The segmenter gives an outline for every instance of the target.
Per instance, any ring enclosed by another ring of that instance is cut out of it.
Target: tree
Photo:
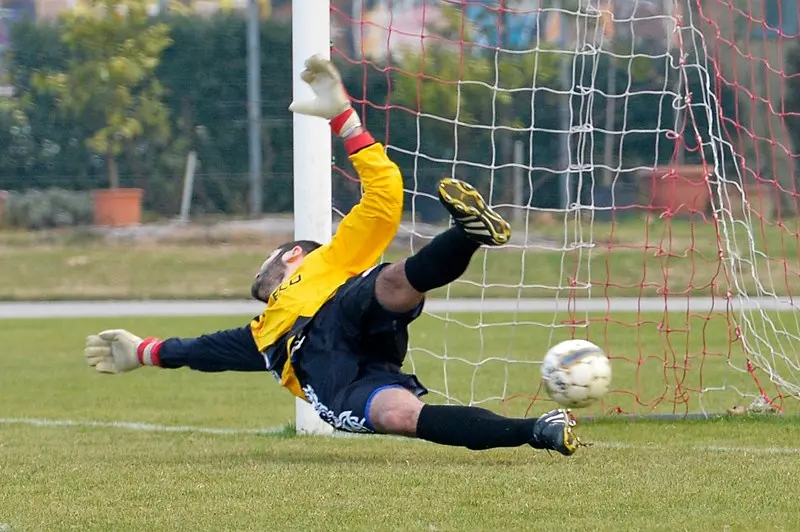
[[[786,50],[787,62],[787,85],[785,109],[787,128],[792,138],[792,142],[796,152],[800,151],[800,43],[796,42]]]
[[[458,118],[460,122],[468,124],[493,124],[492,117],[514,109],[517,98],[530,108],[530,90],[519,98],[524,87],[545,86],[556,78],[558,54],[544,48],[527,53],[511,54],[499,52],[499,58],[493,49],[475,45],[475,37],[465,21],[461,12],[454,7],[446,6],[442,8],[444,22],[441,27],[428,29],[433,33],[439,33],[443,39],[431,39],[432,43],[426,45],[425,54],[403,54],[399,74],[395,77],[394,92],[400,102],[409,107],[450,119]],[[509,117],[504,125],[510,126],[519,121]]]
[[[559,54],[545,47],[519,53],[508,53],[505,47],[497,48],[481,44],[483,34],[477,33],[463,11],[451,6],[442,6],[442,22],[428,28],[428,32],[441,38],[426,40],[424,53],[404,53],[399,59],[399,68],[393,69],[392,88],[392,104],[399,104],[421,114],[419,140],[428,155],[440,161],[452,160],[458,148],[459,175],[463,177],[474,171],[473,183],[486,187],[491,173],[483,170],[488,166],[498,169],[493,174],[506,174],[511,182],[514,138],[528,142],[532,123],[541,131],[548,129],[542,125],[552,120],[556,95],[536,88],[552,86],[556,78]],[[416,173],[427,176],[424,180],[435,181],[446,169],[436,167],[436,163],[427,163]],[[536,143],[539,156],[548,157],[547,145],[553,140],[543,133]],[[496,190],[507,203],[511,201],[512,187],[504,187]],[[531,107],[535,93],[536,109]]]
[[[168,91],[163,101],[171,109],[172,137],[169,150],[163,159],[164,171],[172,175],[182,174],[188,150],[197,150],[198,162],[194,209],[198,212],[236,212],[246,208],[248,193],[247,62],[246,19],[240,12],[220,13],[207,17],[171,15],[167,18],[173,43],[165,50],[156,74]],[[288,109],[292,93],[292,56],[291,25],[268,20],[261,24],[262,147],[265,194],[264,209],[269,212],[292,210],[292,116]]]
[[[171,215],[177,211],[186,156],[191,149],[198,153],[198,168],[193,205],[195,213],[237,213],[247,206],[247,95],[245,19],[239,12],[209,16],[181,15],[172,10],[169,16],[149,19],[149,24],[167,23],[171,44],[163,51],[154,74],[163,88],[161,101],[168,110],[169,138],[162,142],[153,142],[157,135],[147,130],[135,140],[126,142],[123,152],[116,158],[121,186],[134,185],[145,190],[144,205],[148,211]],[[85,142],[104,126],[101,115],[59,112],[60,94],[35,88],[31,82],[36,73],[68,72],[68,62],[76,57],[61,38],[67,24],[63,22],[21,21],[13,26],[10,72],[20,106],[29,123],[33,153],[28,150],[23,166],[19,160],[0,157],[0,188],[19,190],[59,186],[81,191],[107,186],[105,158],[96,156]],[[270,211],[285,211],[292,208],[291,147],[291,114],[288,110],[292,90],[291,24],[266,21],[262,23],[261,53],[264,127],[273,134],[264,136],[264,164],[266,193],[264,208]],[[375,74],[375,79],[386,81],[386,73]],[[0,115],[0,127],[5,127],[3,121],[11,115]],[[361,80],[361,69],[350,81]]]
[[[779,13],[777,0],[764,1],[734,0],[724,3],[708,0],[687,1],[693,20],[704,37],[705,45],[699,50],[688,50],[697,54],[697,61],[713,63],[724,83],[735,90],[736,114],[727,116],[722,126],[723,133],[733,146],[736,160],[735,169],[727,178],[737,180],[737,171],[744,182],[755,183],[775,180],[783,190],[778,196],[785,207],[796,214],[798,208],[796,198],[798,187],[794,159],[797,146],[793,147],[791,135],[785,126],[785,99],[792,99],[790,69],[793,29],[788,26],[793,17],[797,16],[796,2],[783,1],[782,20],[787,24],[782,35],[775,31],[766,31],[761,25],[761,18],[770,19]],[[776,27],[778,20],[766,20],[765,24]]]
[[[166,24],[150,24],[145,0],[98,0],[87,6],[78,8],[64,14],[62,41],[70,52],[65,68],[60,71],[48,71],[34,76],[35,87],[54,96],[60,111],[91,124],[94,132],[85,144],[97,154],[105,157],[109,187],[119,188],[118,157],[129,143],[146,133],[148,141],[165,141],[170,133],[168,111],[161,101],[164,91],[154,74],[163,51],[170,43],[169,28]]]

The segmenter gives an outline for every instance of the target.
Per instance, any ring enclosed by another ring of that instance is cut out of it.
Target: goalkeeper
[[[331,62],[316,55],[307,61],[301,77],[316,93],[313,101],[292,103],[290,111],[330,120],[331,131],[342,139],[365,191],[361,200],[341,222],[329,245],[300,240],[282,245],[267,257],[254,279],[251,296],[267,304],[262,314],[241,328],[220,331],[195,338],[141,338],[125,330],[109,330],[87,337],[85,353],[88,364],[101,373],[123,373],[146,365],[167,368],[187,367],[204,372],[237,371],[269,371],[294,395],[310,403],[322,419],[337,430],[401,435],[476,450],[527,445],[573,455],[580,443],[573,431],[574,421],[566,410],[553,410],[536,419],[512,419],[478,407],[425,404],[418,398],[428,392],[416,376],[401,372],[407,349],[409,324],[422,312],[425,293],[456,280],[466,269],[474,252],[482,245],[497,246],[509,241],[510,227],[469,184],[453,179],[442,179],[438,187],[439,198],[454,220],[454,225],[412,256],[398,262],[375,265],[396,235],[403,209],[403,183],[398,167],[385,155],[383,147],[364,129],[345,92],[338,72]]]

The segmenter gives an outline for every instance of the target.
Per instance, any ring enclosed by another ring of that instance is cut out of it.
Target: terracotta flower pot
[[[100,226],[112,226],[117,227],[135,225],[141,223],[141,209],[143,190],[134,188],[120,188],[116,189],[105,189],[92,191],[92,195],[94,207],[94,224]]]
[[[687,216],[697,213],[704,213],[708,210],[710,196],[704,169],[701,165],[683,165],[655,169],[650,176],[650,192],[649,202],[651,210],[658,212],[667,212],[674,216]]]
[[[749,209],[746,205],[739,188],[731,183],[726,184],[727,199],[730,201],[730,211],[734,219],[741,219],[745,218],[748,209],[753,216],[762,218],[768,221],[773,221],[775,217],[779,191],[776,186],[764,183],[764,184],[749,183],[744,186],[744,192],[749,204]]]

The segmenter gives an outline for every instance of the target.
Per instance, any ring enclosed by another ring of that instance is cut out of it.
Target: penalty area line
[[[263,428],[231,428],[185,425],[168,425],[137,422],[80,420],[35,418],[0,418],[0,425],[22,425],[43,428],[57,428],[62,427],[115,429],[142,432],[165,433],[197,433],[201,434],[242,436],[249,435],[276,435],[285,433],[287,429],[286,425]],[[770,455],[783,455],[800,454],[800,447],[768,447],[721,445],[684,445],[666,446],[662,444],[646,444],[606,441],[593,441],[588,449],[595,448],[610,450],[632,450],[643,451],[676,450],[680,449],[701,452]],[[386,436],[371,434],[352,434],[344,432],[336,432],[330,435],[321,437],[368,438],[391,438],[426,444],[431,442],[395,436]],[[302,437],[315,437],[297,434]]]
[[[701,452],[771,455],[779,455],[800,454],[800,448],[792,447],[766,447],[723,445],[700,445],[696,444],[668,446],[660,444],[634,444],[621,442],[603,441],[592,442],[589,448],[594,447],[615,450],[634,450],[663,451],[680,449]]]
[[[184,425],[166,425],[136,422],[51,419],[38,418],[0,418],[0,425],[23,425],[46,428],[67,427],[90,428],[108,428],[144,432],[198,433],[220,435],[274,435],[284,433],[287,426],[279,426],[257,429],[212,427]]]

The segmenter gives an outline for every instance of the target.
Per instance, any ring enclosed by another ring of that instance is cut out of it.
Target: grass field
[[[0,419],[0,529],[21,530],[482,530],[800,530],[800,514],[792,486],[800,480],[800,427],[792,418],[777,416],[727,418],[700,422],[625,422],[620,419],[582,424],[580,435],[595,444],[570,459],[524,448],[476,453],[391,437],[311,438],[295,436],[284,426],[293,419],[293,399],[266,374],[214,374],[146,369],[122,376],[97,375],[81,359],[84,335],[108,327],[124,327],[143,335],[192,335],[240,324],[248,318],[168,318],[164,319],[14,320],[0,322]],[[563,316],[454,315],[448,323],[427,315],[414,324],[412,357],[419,375],[428,386],[465,401],[503,394],[503,385],[526,396],[504,406],[513,413],[525,412],[537,390],[538,361],[545,346],[569,334],[568,329],[537,325],[561,323]],[[672,329],[691,324],[691,332],[658,332],[664,316],[614,316],[623,326],[604,320],[589,322],[589,337],[608,347],[614,358],[614,387],[635,390],[645,402],[666,397],[652,408],[661,412],[673,410],[678,382],[696,386],[701,375],[707,385],[735,384],[752,392],[751,378],[729,370],[724,356],[730,349],[724,320],[670,316]],[[703,394],[725,406],[738,399],[732,391]],[[180,427],[227,427],[238,434],[214,434]],[[475,363],[491,356],[518,360],[516,364]],[[152,424],[123,427],[91,425],[87,422]],[[531,415],[552,406],[538,399],[532,406]],[[245,434],[244,429],[273,428],[274,434]],[[616,392],[609,400],[623,405],[629,397]],[[85,422],[74,426],[53,426],[55,420]],[[505,407],[498,401],[485,404],[499,411]],[[519,322],[514,329],[502,325],[512,320]]]
[[[702,220],[647,221],[643,219],[612,223],[571,222],[517,229],[515,233],[520,239],[510,248],[479,251],[463,278],[448,289],[435,291],[433,297],[567,297],[656,296],[668,291],[671,295],[720,296],[730,292],[793,294],[800,292],[800,237],[792,219],[781,226],[759,222],[747,227],[740,222],[726,226],[727,236]],[[0,300],[52,299],[90,299],[247,298],[253,274],[270,250],[290,237],[286,235],[246,235],[194,233],[192,237],[137,241],[120,240],[108,241],[76,232],[56,233],[0,233]],[[407,245],[394,246],[385,259],[398,260],[411,252]],[[426,239],[415,238],[412,242],[414,250],[427,243]],[[741,258],[731,260],[734,252]]]

